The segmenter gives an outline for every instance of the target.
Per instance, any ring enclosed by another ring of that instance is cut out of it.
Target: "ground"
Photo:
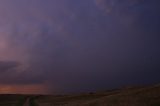
[[[160,106],[160,85],[152,85],[154,86],[140,87],[128,87],[119,89],[103,91],[103,92],[88,93],[73,95],[29,95],[0,95],[0,106]]]

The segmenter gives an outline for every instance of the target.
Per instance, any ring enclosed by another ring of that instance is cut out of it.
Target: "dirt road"
[[[27,98],[24,104],[22,105],[25,106],[30,106],[30,98]]]

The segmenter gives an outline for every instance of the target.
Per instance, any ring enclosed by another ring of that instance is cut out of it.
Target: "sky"
[[[160,50],[159,46],[160,32],[160,13],[159,0],[0,0],[0,93],[29,93],[54,94],[75,93],[96,91],[104,90],[126,86],[153,84],[160,82]]]

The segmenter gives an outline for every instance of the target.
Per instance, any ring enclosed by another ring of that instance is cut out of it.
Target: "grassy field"
[[[58,96],[39,96],[36,101],[39,103],[39,106],[160,106],[160,85],[153,85],[155,86],[144,87],[140,87],[126,88],[109,91],[103,92],[92,93],[77,95]]]
[[[0,106],[24,106],[24,104],[27,99],[29,100],[28,105],[29,106],[160,106],[160,85],[152,85],[154,86],[142,87],[135,87],[125,88],[107,91],[101,92],[89,93],[73,95],[63,95],[59,96],[45,95],[0,95]]]
[[[22,106],[24,102],[27,97],[27,95],[17,95],[5,94],[1,94],[0,97],[0,106]]]

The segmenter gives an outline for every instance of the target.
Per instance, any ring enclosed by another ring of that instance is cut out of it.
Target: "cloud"
[[[29,68],[25,68],[23,72],[22,67],[24,68],[24,65],[21,63],[13,61],[0,61],[0,84],[4,84],[2,85],[6,84],[9,85],[9,84],[13,85],[11,84],[15,85],[19,85],[28,84],[26,85],[33,84],[44,84],[46,80],[40,76],[38,76],[34,70],[33,72],[33,69],[29,70],[26,70]],[[37,79],[37,75],[38,77]]]
[[[97,7],[104,11],[104,12],[109,13],[118,11],[119,12],[125,12],[130,9],[135,8],[138,6],[139,6],[146,2],[145,0],[95,0],[95,5],[96,3]]]
[[[2,85],[1,83],[0,85],[0,94],[48,94],[49,92],[47,86],[42,84],[28,84],[30,85],[24,84],[20,85],[12,84],[7,84],[9,85],[6,84]]]
[[[10,61],[0,61],[0,73],[1,73],[12,70],[16,68],[20,65],[18,62]]]
[[[156,25],[152,23],[145,25],[148,21],[151,14],[155,17],[157,13],[151,4],[140,0],[67,0],[13,0],[1,0],[0,3],[0,26],[0,59],[2,62],[0,65],[0,69],[3,69],[2,74],[0,76],[1,84],[13,84],[17,85],[30,84],[47,84],[52,88],[57,89],[56,91],[66,92],[74,90],[79,91],[95,88],[93,89],[107,87],[106,86],[121,85],[115,81],[122,79],[123,74],[130,75],[131,71],[133,72],[135,77],[137,75],[133,69],[143,72],[144,60],[144,52],[145,45],[144,40],[150,38],[151,33],[154,29],[150,30],[150,34],[147,33],[146,28]],[[148,10],[152,12],[148,14]],[[136,69],[132,67],[138,67]]]

